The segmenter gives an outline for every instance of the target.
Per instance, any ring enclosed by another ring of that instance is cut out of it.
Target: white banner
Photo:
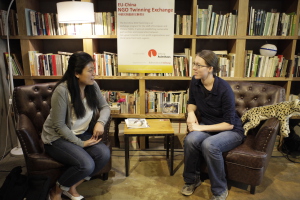
[[[118,48],[118,72],[144,73],[172,73],[173,69],[173,56],[174,34],[174,0],[117,0],[117,26]]]

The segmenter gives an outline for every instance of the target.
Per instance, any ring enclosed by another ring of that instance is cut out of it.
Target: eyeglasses
[[[198,69],[205,67],[209,67],[211,66],[201,65],[197,63],[194,62],[192,63],[193,65],[194,66]]]

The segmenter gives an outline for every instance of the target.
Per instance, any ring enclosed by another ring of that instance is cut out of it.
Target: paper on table
[[[146,119],[134,118],[127,118],[129,119],[125,119],[126,124],[128,128],[146,128],[151,127],[148,124]]]

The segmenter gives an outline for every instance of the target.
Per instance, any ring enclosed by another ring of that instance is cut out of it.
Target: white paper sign
[[[172,73],[173,69],[173,57],[174,35],[174,0],[117,0],[117,26],[118,48],[118,72],[144,73]]]

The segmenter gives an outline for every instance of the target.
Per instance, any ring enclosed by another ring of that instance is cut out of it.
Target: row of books
[[[295,30],[297,18],[297,16],[295,12],[289,13],[283,13],[277,12],[277,10],[272,8],[270,12],[268,12],[263,9],[256,9],[252,7],[251,6],[250,11],[248,29],[248,35],[273,36],[292,36],[295,34]]]
[[[25,8],[26,27],[27,31],[27,35],[33,36],[42,35],[80,35],[84,34],[99,35],[116,35],[116,12],[112,13],[112,12],[94,12],[95,18],[95,22],[93,23],[82,24],[78,23],[58,23],[57,13],[43,13],[35,11],[31,9]]]
[[[119,114],[138,114],[140,113],[139,99],[139,95],[138,90],[137,90],[132,93],[127,93],[123,91],[111,91],[101,90],[103,96],[109,104],[111,106],[112,106],[117,103],[120,108]]]
[[[294,58],[294,66],[292,72],[291,72],[293,77],[300,77],[300,53],[297,54],[299,55],[295,55]]]
[[[63,75],[66,70],[67,70],[68,62],[69,59],[72,54],[73,53],[63,52],[60,51],[56,54],[50,53],[44,54],[37,51],[28,51],[29,59],[29,63],[31,76],[41,76],[39,75],[48,76],[54,76],[58,75],[59,76]]]
[[[273,57],[258,55],[259,54],[254,54],[252,50],[246,50],[245,69],[245,77],[289,77],[291,72],[292,60],[289,60],[283,57],[283,55],[278,55]]]
[[[228,13],[220,12],[218,15],[217,13],[212,11],[213,7],[213,5],[209,5],[207,9],[199,9],[197,4],[197,22],[196,35],[236,35],[237,25],[237,10],[232,11],[232,12]]]
[[[117,31],[117,15],[115,10],[114,13],[110,12],[95,12],[95,21],[96,22],[92,23],[92,34],[95,35],[116,35]]]
[[[175,35],[191,35],[192,33],[192,19],[191,15],[175,15]]]
[[[218,51],[213,51],[218,57],[218,66],[220,69],[220,70],[217,74],[217,76],[222,77],[234,77],[235,63],[236,54],[234,53],[228,53],[228,51],[226,50],[222,50]]]
[[[7,31],[8,31],[10,35],[18,35],[19,30],[18,29],[18,18],[17,14],[15,10],[11,9],[9,13],[8,20],[8,25],[7,22],[7,11],[5,10],[0,10],[0,36],[4,36],[7,35]]]
[[[23,69],[19,61],[18,60],[18,59],[14,53],[11,53],[10,56],[11,59],[10,60],[11,61],[12,73],[13,76],[20,76],[24,75]],[[8,52],[5,52],[3,53],[4,57],[5,65],[8,72],[9,63],[9,56]]]
[[[186,109],[188,96],[187,91],[183,90],[177,91],[164,91],[150,90],[146,90],[145,100],[146,102],[146,113],[153,113],[155,112],[167,114],[175,114],[186,113]]]
[[[117,53],[105,52],[101,54],[99,53],[94,53],[93,58],[94,56],[95,64],[95,73],[96,75],[107,76],[114,76],[121,75],[118,73],[117,60]]]
[[[193,76],[193,72],[192,67],[193,67],[191,54],[190,49],[191,48],[184,48],[184,52],[178,53],[174,53],[173,62],[173,72],[171,73],[146,73],[146,76],[174,76],[187,77],[191,77]]]

